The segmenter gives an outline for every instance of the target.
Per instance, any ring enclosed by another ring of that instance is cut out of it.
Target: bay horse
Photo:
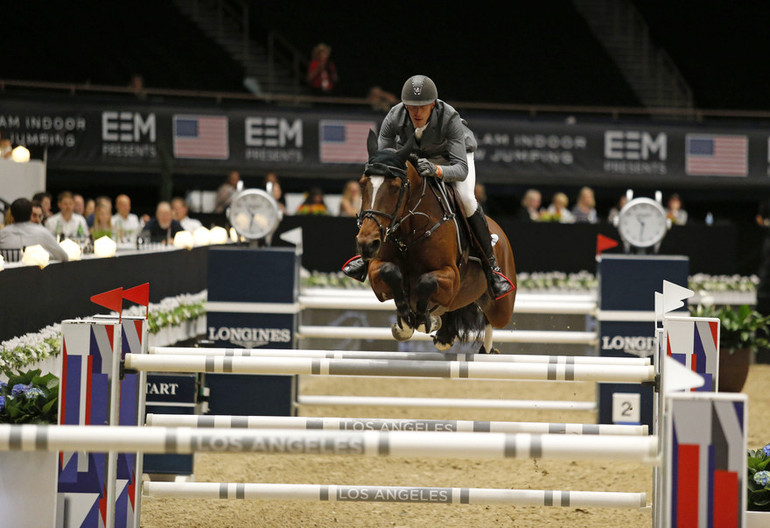
[[[480,353],[496,352],[492,347],[493,328],[504,328],[511,319],[515,298],[516,274],[514,258],[508,238],[497,223],[487,217],[490,232],[497,242],[493,246],[498,265],[514,286],[514,291],[495,301],[488,292],[486,277],[478,258],[485,258],[483,251],[472,251],[474,243],[459,201],[451,200],[454,189],[417,174],[413,139],[399,150],[391,149],[378,150],[376,134],[371,130],[367,142],[369,158],[360,181],[362,200],[356,239],[362,258],[369,261],[368,276],[372,290],[381,302],[394,298],[398,318],[391,328],[394,338],[399,341],[409,340],[415,330],[429,334],[436,331],[433,340],[438,349],[447,351],[458,337],[467,340],[485,331]]]

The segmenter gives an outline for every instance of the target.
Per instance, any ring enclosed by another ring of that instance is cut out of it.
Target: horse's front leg
[[[414,315],[411,310],[408,300],[404,285],[403,275],[400,269],[394,264],[390,262],[386,262],[381,265],[379,269],[379,277],[391,290],[396,307],[397,316],[397,320],[392,327],[392,333],[394,338],[399,341],[404,341],[410,339],[414,332]]]
[[[430,314],[430,306],[449,307],[459,289],[460,283],[458,270],[450,266],[446,266],[437,270],[421,275],[418,280],[416,287],[417,296],[416,309],[416,326],[418,330],[428,333],[438,330],[441,326],[441,318]]]

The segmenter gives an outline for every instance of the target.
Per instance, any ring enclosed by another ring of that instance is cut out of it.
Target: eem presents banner
[[[220,172],[226,168],[272,170],[338,173],[340,167],[361,164],[367,159],[365,139],[370,129],[378,129],[384,114],[362,109],[292,109],[261,104],[233,106],[218,105],[188,106],[123,101],[113,102],[72,98],[42,101],[7,98],[0,105],[0,133],[14,143],[26,145],[35,153],[45,151],[51,168],[128,169],[154,171],[169,166],[174,170],[199,169]],[[476,155],[477,172],[487,181],[506,182],[519,176],[534,175],[579,181],[668,182],[675,180],[712,184],[715,179],[726,185],[770,184],[770,133],[754,128],[750,122],[730,128],[692,124],[637,124],[619,121],[566,123],[549,117],[529,118],[462,112],[480,143]]]

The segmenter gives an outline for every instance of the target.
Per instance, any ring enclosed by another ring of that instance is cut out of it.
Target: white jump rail
[[[414,352],[370,351],[343,351],[312,349],[216,348],[182,347],[149,347],[149,353],[157,355],[199,355],[245,357],[293,357],[343,359],[394,359],[434,361],[468,361],[488,363],[539,363],[566,364],[641,365],[651,365],[651,358],[552,355],[538,354],[488,354],[466,353]]]
[[[560,411],[584,411],[593,412],[597,410],[598,404],[594,401],[542,400],[521,400],[466,398],[432,398],[410,397],[322,395],[313,395],[299,394],[296,402],[301,406],[356,406],[379,407],[414,408],[428,408],[432,409],[441,408],[503,410],[537,410]]]
[[[395,304],[392,299],[381,303],[370,290],[349,290],[339,289],[330,291],[326,289],[304,290],[299,296],[299,305],[301,309],[373,310],[382,311],[395,311]],[[595,296],[586,294],[566,295],[557,295],[516,294],[516,313],[524,314],[587,315],[595,316],[597,312],[597,305]]]
[[[506,364],[447,361],[376,360],[276,357],[247,357],[172,355],[161,356],[157,355],[125,354],[125,368],[132,370],[159,372],[226,373],[290,375],[391,376],[473,379],[511,379],[549,381],[593,381],[623,383],[636,383],[649,382],[655,379],[655,366],[587,365],[573,364],[523,363]]]
[[[107,451],[186,454],[199,452],[376,456],[383,457],[401,457],[521,459],[535,458],[620,460],[654,465],[659,463],[657,452],[658,439],[653,436],[624,436],[485,433],[463,433],[383,431],[314,431],[275,429],[267,430],[129,426],[92,426],[0,425],[0,451],[76,451],[103,452]]]
[[[495,330],[494,335],[495,342],[506,343],[553,344],[551,345],[563,344],[596,346],[598,342],[597,332],[573,331],[506,330]],[[297,338],[356,339],[393,340],[393,336],[390,328],[344,327],[337,327],[306,325],[300,325],[297,334]],[[416,332],[409,340],[428,341],[433,341],[432,335]]]
[[[431,503],[479,505],[501,504],[527,506],[586,508],[595,507],[618,508],[646,508],[647,497],[645,493],[540,490],[517,490],[503,489],[383,486],[312,485],[306,484],[169,482],[144,482],[142,491],[145,496],[164,498],[270,500],[298,500],[328,502],[352,502]]]
[[[452,433],[456,432],[505,433],[612,435],[635,436],[648,434],[648,426],[603,424],[524,422],[457,420],[401,419],[324,417],[248,416],[224,415],[188,415],[147,413],[146,425],[151,426],[176,427],[270,429],[329,430],[348,430],[359,431],[372,430],[395,431],[431,431]]]

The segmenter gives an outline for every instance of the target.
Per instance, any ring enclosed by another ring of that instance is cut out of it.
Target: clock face
[[[260,239],[272,233],[277,227],[281,219],[280,209],[272,196],[260,189],[249,189],[238,193],[232,200],[228,213],[228,218],[238,234],[249,239]]]
[[[622,239],[635,247],[646,248],[658,244],[664,237],[668,228],[665,211],[659,203],[649,198],[637,198],[628,202],[619,213],[618,230]]]

